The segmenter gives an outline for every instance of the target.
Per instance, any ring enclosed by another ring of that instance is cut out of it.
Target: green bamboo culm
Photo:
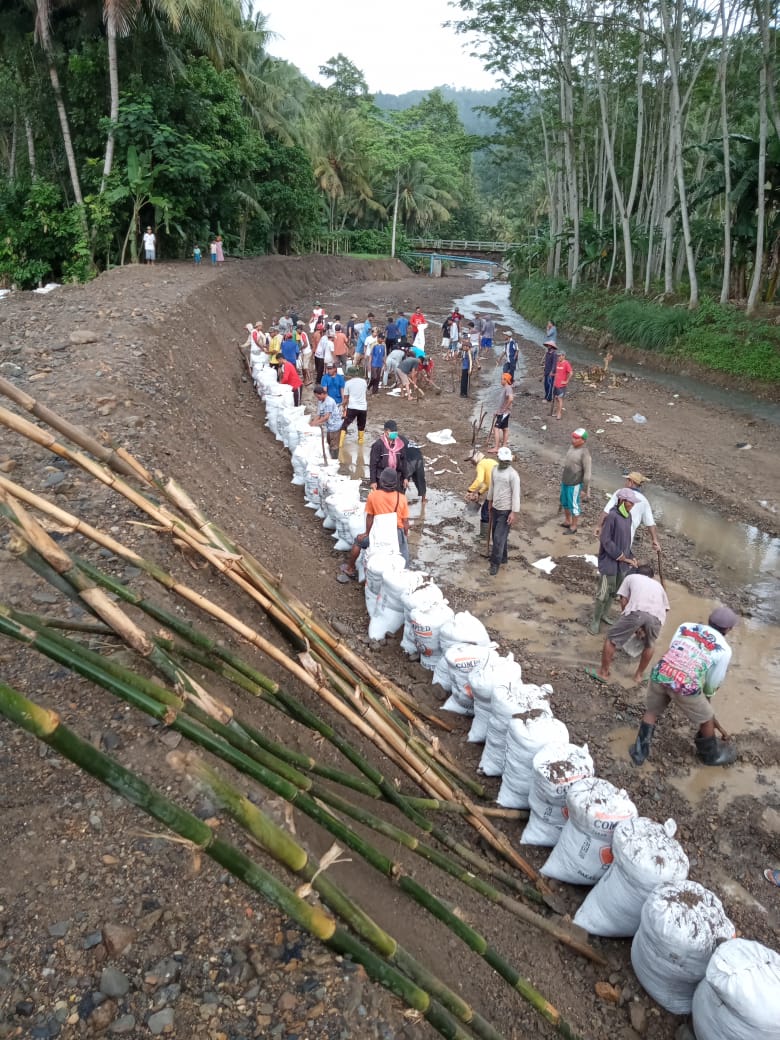
[[[0,712],[12,722],[38,738],[166,827],[198,848],[256,891],[307,931],[337,953],[350,958],[363,966],[370,977],[384,986],[424,1017],[446,1040],[473,1040],[473,1034],[458,1022],[438,1001],[336,924],[335,920],[319,908],[309,905],[238,849],[216,837],[205,823],[156,791],[145,781],[104,754],[63,725],[55,713],[29,700],[4,683],[0,683]]]
[[[172,754],[168,756],[170,763],[207,787],[218,803],[238,822],[279,862],[311,884],[328,906],[382,956],[389,960],[439,1001],[458,1018],[465,1023],[483,1040],[501,1040],[500,1034],[465,1001],[423,966],[375,921],[351,900],[349,896],[320,869],[320,865],[309,854],[287,831],[277,825],[255,805],[219,776],[216,771],[193,755]]]

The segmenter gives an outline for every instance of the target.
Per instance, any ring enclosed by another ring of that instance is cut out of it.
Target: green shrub
[[[608,327],[613,336],[621,342],[647,350],[664,351],[673,347],[686,330],[690,321],[689,312],[680,308],[664,306],[653,302],[629,298],[622,300],[611,307],[608,313]]]

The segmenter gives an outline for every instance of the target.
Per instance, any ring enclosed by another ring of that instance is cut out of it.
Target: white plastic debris
[[[595,567],[598,565],[598,560],[597,556],[590,554],[571,554],[566,558],[573,559],[583,559],[587,563]]]
[[[536,561],[532,564],[533,567],[538,569],[549,575],[557,566],[550,556],[548,556]]]
[[[632,417],[633,421],[638,424],[646,424],[647,420],[645,416],[639,413],[635,413]]]
[[[622,423],[623,421],[621,417],[616,415],[611,415],[606,420],[607,423]]]
[[[452,436],[452,431],[450,428],[446,428],[439,431],[430,432],[426,434],[428,440],[436,444],[443,445],[453,444],[457,443],[456,439]]]
[[[34,289],[33,292],[40,294],[47,294],[56,289],[62,286],[58,283],[49,283],[42,287]]]

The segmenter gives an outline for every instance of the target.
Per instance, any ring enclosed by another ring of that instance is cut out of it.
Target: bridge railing
[[[430,251],[445,251],[482,252],[486,253],[493,252],[503,253],[519,247],[518,243],[461,240],[429,239],[419,238],[410,240],[409,244],[412,248]]]

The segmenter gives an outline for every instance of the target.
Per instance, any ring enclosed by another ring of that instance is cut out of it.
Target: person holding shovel
[[[465,339],[461,350],[461,372],[460,395],[463,399],[469,397],[469,389],[470,377],[472,369],[472,356],[470,343],[468,339]]]
[[[599,574],[593,618],[588,630],[592,635],[599,635],[600,624],[616,591],[618,583],[630,570],[639,566],[631,550],[631,535],[630,512],[636,502],[636,492],[628,488],[624,488],[617,491],[618,501],[616,507],[612,510],[602,529],[597,565]]]
[[[639,728],[635,743],[628,749],[634,765],[641,766],[649,755],[656,723],[670,703],[674,703],[691,723],[698,726],[695,739],[697,757],[704,765],[726,765],[734,762],[737,756],[736,748],[727,742],[729,737],[718,724],[710,701],[725,679],[732,655],[726,636],[738,623],[738,615],[728,607],[718,606],[710,615],[706,624],[694,622],[680,625],[673,636],[668,650],[651,671],[646,698],[646,711]],[[724,739],[720,740],[714,735],[718,728]]]
[[[325,437],[328,443],[331,458],[337,459],[339,454],[342,419],[341,408],[322,385],[316,384],[313,391],[317,404],[317,414],[310,419],[309,425],[323,428]]]
[[[403,359],[397,366],[395,371],[403,392],[407,400],[411,400],[412,396],[412,387],[416,392],[418,391],[417,380],[417,375],[420,363],[418,357],[410,356]]]
[[[497,465],[497,459],[487,457],[480,451],[475,449],[469,460],[476,465],[476,477],[469,486],[466,493],[466,500],[475,503],[479,503],[480,497],[488,491],[492,472]],[[480,538],[486,538],[488,531],[490,516],[489,502],[486,497],[481,505],[480,524]]]
[[[491,474],[487,497],[489,504],[492,541],[489,572],[491,576],[497,575],[500,565],[507,563],[507,546],[509,531],[520,509],[521,493],[520,476],[512,466],[513,456],[510,449],[505,446],[498,449],[497,465]]]
[[[638,500],[635,506],[631,511],[632,545],[637,530],[640,525],[644,525],[651,537],[653,549],[658,553],[660,549],[654,516],[648,500],[639,489],[649,479],[638,471],[633,471],[625,475],[625,486],[635,490]],[[617,503],[616,493],[610,497],[596,526],[596,535],[600,536],[602,526],[606,518]]]

